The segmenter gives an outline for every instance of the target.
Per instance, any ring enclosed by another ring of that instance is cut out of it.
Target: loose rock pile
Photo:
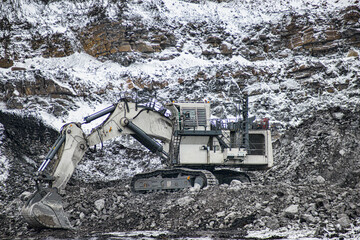
[[[343,153],[344,158],[333,158],[332,152],[342,139],[347,139],[347,147],[351,142],[348,138],[357,134],[357,128],[343,128],[344,124],[357,125],[359,115],[345,112],[341,116],[340,109],[331,109],[327,111],[318,113],[317,118],[305,122],[298,128],[291,129],[274,144],[276,164],[274,168],[264,173],[255,173],[258,180],[250,184],[243,184],[235,180],[229,185],[224,184],[199,190],[194,188],[177,192],[157,192],[146,194],[132,194],[129,187],[130,179],[103,182],[98,180],[92,183],[83,182],[80,175],[73,177],[67,187],[67,193],[63,200],[72,225],[77,229],[73,231],[60,231],[48,230],[36,231],[28,229],[19,212],[23,204],[22,200],[29,194],[31,183],[29,173],[17,166],[11,171],[11,175],[2,189],[0,220],[2,237],[11,238],[16,237],[30,237],[41,239],[51,235],[57,238],[99,236],[107,232],[161,230],[169,237],[200,236],[211,236],[216,238],[271,237],[291,236],[296,233],[304,237],[342,237],[353,238],[360,235],[360,210],[359,179],[356,174],[358,167],[355,159]],[[327,169],[313,163],[313,159],[318,159],[326,156],[328,162],[338,165],[342,163],[343,168],[334,169],[332,173],[337,174],[337,178]],[[324,125],[328,126],[332,132],[337,132],[319,140],[320,133]],[[327,147],[322,147],[315,140],[322,142],[326,140]],[[340,146],[346,152],[352,152]],[[29,181],[24,185],[24,179]],[[288,143],[292,147],[285,147]],[[304,158],[311,152],[311,156]],[[11,129],[8,124],[7,129]]]
[[[303,236],[312,237],[354,237],[360,235],[359,223],[360,208],[359,193],[353,189],[330,186],[323,184],[305,185],[271,184],[242,184],[234,180],[230,185],[222,185],[201,190],[191,189],[173,193],[156,192],[144,195],[135,195],[130,192],[126,181],[119,181],[108,183],[86,184],[72,181],[73,185],[68,188],[68,195],[64,198],[71,222],[77,229],[73,231],[64,231],[44,230],[40,232],[29,230],[20,218],[17,211],[22,205],[21,201],[17,199],[7,205],[7,214],[14,215],[11,222],[8,217],[5,224],[7,228],[2,227],[3,236],[33,237],[41,239],[47,236],[61,237],[88,236],[98,236],[104,233],[110,232],[155,230],[181,234],[201,234],[227,238],[244,237],[265,230],[269,232],[273,231],[273,236],[290,236],[297,231],[304,231]]]

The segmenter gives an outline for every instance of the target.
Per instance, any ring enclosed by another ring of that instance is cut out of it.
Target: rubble
[[[24,181],[30,182],[30,171],[14,166],[12,173],[16,170],[18,174],[10,174],[1,193],[1,237],[8,238],[25,238],[41,239],[51,236],[56,238],[95,237],[111,232],[148,231],[167,231],[163,235],[184,234],[180,236],[198,236],[200,230],[204,234],[211,233],[214,238],[221,238],[225,231],[230,233],[223,238],[247,237],[266,228],[274,234],[285,234],[284,228],[291,235],[293,231],[299,231],[306,237],[342,237],[352,238],[360,234],[356,227],[360,222],[360,200],[358,182],[347,186],[343,184],[344,179],[325,178],[320,175],[311,175],[308,181],[298,174],[295,168],[293,172],[270,170],[280,174],[270,181],[269,172],[256,174],[259,181],[249,184],[243,184],[238,181],[232,181],[230,185],[224,184],[203,189],[191,189],[174,192],[155,192],[147,194],[133,194],[128,187],[130,179],[107,181],[85,182],[75,175],[69,182],[64,199],[65,209],[69,215],[71,224],[75,227],[75,231],[60,231],[48,230],[36,231],[29,229],[20,215],[20,209],[29,195],[29,184],[23,185]],[[288,136],[294,131],[298,132],[294,145],[302,141],[305,147],[321,135],[319,127],[328,119],[324,117],[303,124],[299,128],[290,130]],[[279,151],[279,144],[274,144],[278,169],[282,168],[281,160],[290,163],[294,160],[288,158],[288,153]],[[16,120],[3,125],[7,138],[2,140],[6,144],[10,144],[11,134],[17,134],[12,127],[16,125]],[[315,172],[317,166],[308,157],[297,166],[307,172]],[[333,125],[327,124],[333,131],[342,125],[342,121],[352,122],[352,115],[345,114],[341,119],[337,118]],[[329,151],[325,148],[313,154],[315,159]],[[337,133],[328,139],[329,144],[337,144]],[[342,162],[343,168],[335,170],[342,171],[342,176],[347,176],[347,169]],[[26,124],[36,131],[38,124]],[[345,155],[344,158],[337,158],[333,161],[348,161]],[[286,143],[287,136],[277,140]],[[321,116],[334,116],[331,112],[327,115],[321,112]],[[319,134],[308,134],[309,129]],[[15,187],[18,191],[9,191]],[[297,175],[298,182],[293,181]],[[19,148],[9,148],[12,151]],[[358,130],[352,130],[353,134]],[[37,148],[42,147],[40,143]]]

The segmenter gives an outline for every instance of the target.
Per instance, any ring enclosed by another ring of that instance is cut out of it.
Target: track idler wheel
[[[194,186],[198,185],[200,190],[202,188],[205,186],[205,179],[203,177],[199,176],[197,176],[194,181]]]
[[[56,188],[41,188],[33,194],[22,209],[21,213],[25,220],[31,227],[36,228],[46,228],[69,229],[73,229],[67,217],[63,208],[61,196],[58,193]]]

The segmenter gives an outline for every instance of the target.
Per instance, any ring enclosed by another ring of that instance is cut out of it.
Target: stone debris
[[[101,199],[97,200],[94,202],[95,207],[98,211],[102,211],[100,210],[104,209],[105,205],[105,199]]]

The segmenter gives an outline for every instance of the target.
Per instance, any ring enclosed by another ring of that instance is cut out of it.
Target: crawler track
[[[131,188],[133,192],[144,193],[154,191],[167,191],[178,190],[186,188],[193,187],[197,182],[201,188],[208,186],[217,185],[218,181],[214,175],[210,171],[204,170],[197,170],[185,168],[174,168],[172,169],[163,169],[145,173],[138,174],[133,177],[131,183]]]

